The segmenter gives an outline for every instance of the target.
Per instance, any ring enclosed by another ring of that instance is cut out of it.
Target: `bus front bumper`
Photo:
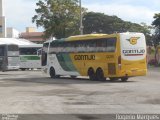
[[[46,68],[42,68],[42,71],[47,74],[48,73],[48,69]]]
[[[17,70],[21,67],[18,66],[7,66],[7,70]]]

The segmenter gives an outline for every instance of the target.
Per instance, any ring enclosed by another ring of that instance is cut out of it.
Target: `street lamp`
[[[81,0],[79,0],[80,12],[80,34],[83,35],[83,26],[82,19],[83,21],[82,11]]]

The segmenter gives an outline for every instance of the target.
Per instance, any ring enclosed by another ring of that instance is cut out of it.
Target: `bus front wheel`
[[[23,71],[27,70],[24,68],[23,68],[19,68]]]
[[[50,76],[51,78],[55,78],[55,71],[53,67],[51,67],[50,70]]]

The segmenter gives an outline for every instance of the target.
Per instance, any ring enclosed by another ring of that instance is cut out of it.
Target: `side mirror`
[[[42,53],[42,49],[38,49],[40,50],[37,50],[37,54],[39,57]]]

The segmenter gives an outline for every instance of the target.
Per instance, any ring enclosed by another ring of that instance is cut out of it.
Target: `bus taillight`
[[[121,69],[121,56],[119,56],[118,59],[118,68]]]
[[[121,64],[121,56],[119,56],[118,59],[118,64]]]

